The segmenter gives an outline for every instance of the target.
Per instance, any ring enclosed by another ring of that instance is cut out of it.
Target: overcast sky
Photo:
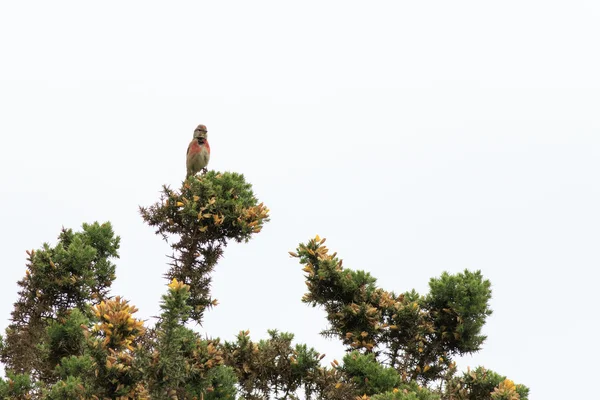
[[[297,339],[327,353],[327,361],[344,356],[341,345],[318,335],[326,326],[324,312],[299,302],[305,290],[302,268],[286,253],[316,234],[328,238],[328,246],[343,258],[345,267],[369,270],[386,290],[427,292],[429,277],[478,268],[493,284],[492,314],[483,330],[489,337],[480,353],[459,360],[459,367],[483,365],[532,388],[530,399],[589,398],[596,390],[599,324],[597,291],[600,231],[600,1],[306,1],[256,1],[206,2],[2,2],[0,8],[0,160],[2,280],[0,290],[0,330],[5,329],[25,267],[26,249],[38,248],[46,241],[54,244],[61,226],[78,229],[83,222],[111,221],[123,241],[112,293],[130,299],[144,319],[158,314],[160,296],[165,292],[166,246],[140,218],[136,207],[156,202],[162,184],[179,185],[185,174],[185,150],[197,123],[207,124],[212,152],[209,169],[242,172],[271,211],[272,221],[249,244],[229,245],[213,276],[213,294],[221,304],[207,314],[201,331],[231,341],[239,330],[250,329],[253,339],[265,338],[269,327],[294,332]]]

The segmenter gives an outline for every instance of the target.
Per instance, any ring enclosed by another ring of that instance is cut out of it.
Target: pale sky
[[[493,285],[492,314],[483,332],[489,336],[479,354],[459,360],[459,368],[485,366],[531,388],[531,399],[591,398],[596,392],[599,317],[597,293],[600,232],[600,5],[599,1],[295,1],[113,2],[1,2],[0,7],[0,158],[2,278],[0,290],[0,331],[5,329],[25,266],[26,250],[55,242],[61,226],[79,229],[83,222],[111,221],[122,242],[112,294],[124,296],[137,306],[143,319],[159,314],[159,298],[165,291],[168,247],[140,218],[136,207],[156,202],[162,184],[179,185],[185,174],[185,150],[197,123],[207,124],[212,153],[209,169],[242,172],[271,211],[271,222],[250,243],[229,245],[213,276],[213,294],[221,304],[207,314],[201,332],[230,341],[239,330],[250,329],[253,339],[265,338],[270,327],[293,332],[297,339],[327,354],[326,362],[343,357],[342,345],[318,335],[327,326],[323,311],[300,303],[305,289],[302,268],[286,253],[316,234],[328,238],[328,247],[343,258],[345,267],[370,271],[384,289],[402,292],[414,288],[425,295],[429,279],[444,272],[480,269]]]

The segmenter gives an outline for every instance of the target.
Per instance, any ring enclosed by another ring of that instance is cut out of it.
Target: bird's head
[[[199,143],[203,143],[207,138],[207,129],[205,125],[199,124],[194,131],[194,133],[193,137],[198,140]]]

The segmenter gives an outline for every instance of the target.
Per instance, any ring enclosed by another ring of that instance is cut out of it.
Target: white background
[[[39,248],[44,241],[54,244],[61,226],[78,229],[83,222],[110,220],[123,242],[112,294],[124,296],[139,308],[140,318],[159,314],[158,301],[164,292],[167,246],[140,218],[136,207],[156,202],[162,183],[177,187],[185,175],[185,150],[197,123],[207,124],[212,152],[210,169],[242,172],[271,211],[272,221],[249,244],[229,245],[213,276],[213,294],[221,304],[207,314],[201,331],[230,341],[239,330],[250,329],[253,339],[265,338],[269,327],[296,333],[296,339],[327,353],[326,362],[343,357],[342,346],[317,334],[326,327],[323,311],[299,302],[305,288],[301,267],[286,252],[317,234],[328,238],[328,246],[344,258],[346,267],[369,270],[385,289],[400,292],[414,288],[426,294],[428,280],[444,271],[480,270],[493,284],[492,314],[483,332],[489,336],[480,353],[458,360],[461,369],[483,365],[532,388],[530,399],[592,398],[596,391],[598,318],[597,290],[600,230],[600,72],[600,4],[596,1],[301,1],[173,2],[3,2],[0,6],[0,244],[1,248],[0,329],[5,329],[25,266],[25,249]]]

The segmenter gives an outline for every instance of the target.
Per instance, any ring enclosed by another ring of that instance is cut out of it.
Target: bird
[[[210,157],[210,147],[207,138],[207,129],[205,125],[199,124],[194,131],[192,141],[188,144],[186,162],[187,172],[186,179],[196,174],[202,170],[206,173],[206,167],[208,164]]]

